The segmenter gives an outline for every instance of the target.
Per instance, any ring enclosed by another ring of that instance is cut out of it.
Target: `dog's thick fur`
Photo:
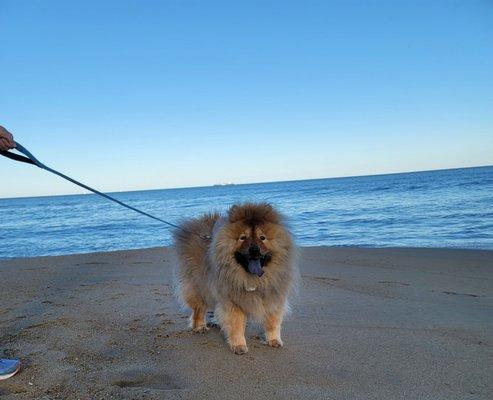
[[[179,230],[174,232],[174,248],[177,261],[177,275],[179,295],[184,303],[192,309],[191,326],[194,332],[207,332],[205,313],[209,309],[214,309],[215,317],[223,332],[232,351],[237,354],[242,354],[248,351],[245,338],[245,330],[247,318],[264,324],[266,343],[273,347],[280,347],[284,344],[281,339],[281,324],[288,307],[288,296],[293,290],[297,275],[295,263],[295,247],[291,236],[284,224],[280,215],[272,206],[266,203],[249,203],[232,206],[225,216],[215,213],[185,222],[182,226],[187,232]],[[242,259],[251,257],[262,267],[258,274],[250,273],[248,262]],[[208,235],[213,239],[207,241],[190,232]]]

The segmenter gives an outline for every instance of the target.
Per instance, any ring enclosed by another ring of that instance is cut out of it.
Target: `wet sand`
[[[206,334],[192,335],[187,328],[187,313],[179,307],[173,295],[169,250],[165,248],[0,261],[0,355],[21,358],[24,367],[17,376],[0,382],[0,396],[4,399],[190,399],[198,398],[257,399],[493,399],[493,252],[431,249],[369,249],[316,247],[303,249],[300,259],[302,283],[292,314],[283,327],[284,349],[274,349],[263,345],[260,326],[248,326],[247,339],[250,352],[243,356],[231,354],[216,327]]]

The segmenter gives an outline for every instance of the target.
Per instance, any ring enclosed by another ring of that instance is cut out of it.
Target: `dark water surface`
[[[270,201],[285,214],[298,243],[302,245],[356,246],[377,247],[397,246],[420,247],[447,247],[493,249],[493,166],[483,167],[385,175],[241,185],[116,193],[115,197],[133,206],[172,222],[213,210],[223,211],[233,203],[247,201]],[[97,196],[79,195],[8,199],[0,199],[0,258],[66,254],[150,247],[170,244],[170,232],[167,227]]]

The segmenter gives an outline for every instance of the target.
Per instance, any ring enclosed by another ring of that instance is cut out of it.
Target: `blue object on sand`
[[[22,363],[18,360],[10,359],[0,359],[0,380],[8,379],[14,375],[19,371],[21,364]]]

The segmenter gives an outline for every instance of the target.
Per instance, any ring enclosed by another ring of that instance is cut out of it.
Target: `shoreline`
[[[489,253],[493,253],[493,249],[473,248],[451,247],[423,247],[401,246],[378,247],[352,246],[324,245],[303,245],[298,247],[299,251],[314,249],[333,250],[342,249],[350,251],[353,250],[384,251],[388,250],[391,251],[430,251],[447,251]],[[63,257],[84,256],[110,254],[117,254],[123,252],[152,251],[160,249],[167,251],[172,247],[170,246],[152,246],[154,247],[149,247],[125,249],[121,249],[105,251],[96,251],[77,253],[73,253],[49,255],[44,255],[29,257],[0,258],[0,267],[2,262],[51,258]]]
[[[376,399],[416,398],[425,399],[487,399],[493,396],[490,361],[493,355],[493,251],[466,249],[323,247],[301,247],[299,261],[302,279],[299,293],[293,303],[293,311],[283,326],[284,349],[271,349],[262,344],[260,327],[249,324],[247,331],[248,353],[242,357],[232,354],[225,344],[218,329],[213,327],[206,335],[192,335],[187,329],[188,313],[179,306],[173,294],[169,248],[161,247],[146,249],[0,260],[0,355],[20,358],[24,366],[19,374],[0,383],[0,395],[7,400],[83,398],[100,399],[182,399],[212,397],[238,399],[248,398],[311,399],[331,398]]]

